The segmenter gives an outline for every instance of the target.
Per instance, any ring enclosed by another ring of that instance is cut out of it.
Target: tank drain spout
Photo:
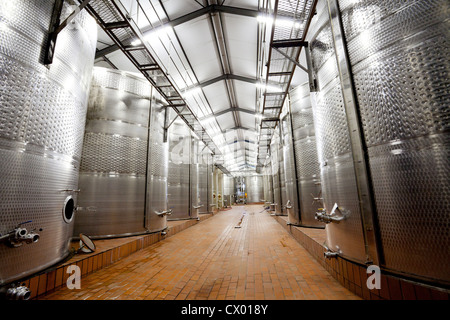
[[[339,250],[334,252],[330,250],[327,246],[325,246],[326,252],[324,252],[324,257],[327,259],[335,258],[339,255],[341,251]]]
[[[28,232],[26,228],[23,228],[19,226],[22,224],[18,224],[20,225],[13,230],[4,235],[0,235],[0,242],[6,242],[9,246],[14,247],[20,247],[24,243],[29,244],[34,243],[38,241],[40,237],[40,235],[34,232],[34,230]]]
[[[17,287],[13,286],[6,289],[6,288],[1,290],[2,295],[4,299],[11,300],[29,300],[29,299],[31,295],[31,291],[25,286],[19,286]]]
[[[333,207],[332,211],[329,215],[324,208],[320,208],[318,212],[315,213],[315,219],[321,222],[323,222],[327,224],[330,223],[338,223],[347,218],[348,214],[348,212],[338,207],[337,202]],[[339,211],[340,215],[335,214]]]
[[[161,217],[168,215],[171,215],[172,213],[172,209],[168,209],[170,210],[166,210],[159,212],[160,211],[155,211],[156,214]]]

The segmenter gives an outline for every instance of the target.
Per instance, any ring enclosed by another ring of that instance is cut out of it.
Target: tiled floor
[[[38,299],[55,299],[72,300],[95,299],[103,300],[112,299],[186,299],[190,300],[205,299],[213,300],[244,299],[287,299],[361,299],[340,285],[273,217],[263,211],[260,204],[234,207],[170,237],[135,253],[107,267],[88,275],[81,280],[81,289],[69,289],[65,287]]]

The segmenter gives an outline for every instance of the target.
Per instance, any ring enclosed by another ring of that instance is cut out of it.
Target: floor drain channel
[[[239,222],[238,223],[235,227],[236,228],[241,228],[241,226],[243,219],[246,214],[245,212],[244,212],[241,217]]]

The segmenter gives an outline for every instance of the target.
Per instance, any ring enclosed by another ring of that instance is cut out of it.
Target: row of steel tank
[[[450,83],[448,7],[446,0],[420,1],[383,1],[319,0],[307,39],[310,49],[315,88],[308,83],[293,89],[272,142],[270,156],[264,167],[266,184],[274,193],[265,192],[266,199],[275,205],[276,214],[288,214],[290,223],[302,226],[325,226],[330,257],[337,254],[356,263],[377,265],[387,272],[433,284],[446,285],[450,284],[450,266],[448,262],[449,232],[450,149],[449,128]],[[292,184],[285,172],[296,172],[296,181]]]
[[[94,238],[118,237],[165,231],[168,220],[197,219],[199,213],[210,213],[213,208],[213,180],[215,176],[211,152],[176,115],[146,79],[137,74],[102,68],[93,67],[97,37],[97,27],[94,19],[83,11],[58,35],[53,63],[45,66],[43,60],[53,8],[53,1],[41,0],[0,1],[0,64],[1,68],[0,87],[0,175],[2,183],[0,194],[0,287],[30,276],[64,260],[70,253],[71,241],[82,233]],[[71,8],[64,3],[62,18],[71,13]]]

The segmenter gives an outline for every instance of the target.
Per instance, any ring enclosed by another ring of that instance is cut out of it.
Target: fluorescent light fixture
[[[265,24],[269,24],[273,23],[273,17],[269,15],[263,14],[259,14],[257,17],[257,21],[260,23]]]
[[[142,44],[141,40],[139,39],[137,39],[131,42],[132,47],[133,46],[136,46]]]
[[[202,125],[203,126],[204,126],[213,122],[214,122],[215,118],[216,117],[213,116],[209,117],[205,119],[200,120],[200,122]]]
[[[256,87],[262,90],[274,92],[280,92],[282,91],[281,88],[275,85],[267,84],[258,83],[257,82]]]
[[[261,14],[257,16],[257,21],[262,24],[266,24],[271,25],[269,24],[275,23],[275,26],[280,27],[300,29],[300,28],[304,27],[304,24],[297,21],[293,18],[281,17],[277,17],[274,22],[274,17],[266,14]]]
[[[156,27],[149,31],[144,34],[144,39],[149,42],[156,41],[157,39],[169,34],[170,31],[171,33],[172,27],[168,25],[162,25],[164,26]]]
[[[195,94],[200,94],[202,91],[200,87],[194,87],[192,88],[191,88],[185,91],[183,94],[184,97],[190,97],[194,95]]]

